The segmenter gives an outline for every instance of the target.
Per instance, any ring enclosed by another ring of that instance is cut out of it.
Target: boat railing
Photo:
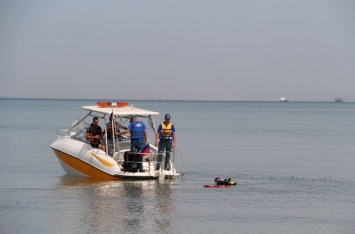
[[[180,169],[179,172],[183,177],[186,173],[185,161],[184,160],[183,151],[178,149],[173,149],[171,152],[171,159],[170,163],[175,170],[176,164],[179,169]]]

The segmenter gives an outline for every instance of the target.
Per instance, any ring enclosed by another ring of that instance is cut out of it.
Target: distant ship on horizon
[[[334,102],[348,102],[346,99],[340,98],[335,98]]]
[[[281,96],[279,99],[280,102],[288,102],[289,101],[285,96]]]

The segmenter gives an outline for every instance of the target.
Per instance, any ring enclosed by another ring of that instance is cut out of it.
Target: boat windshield
[[[70,129],[68,133],[72,138],[85,142],[87,142],[86,135],[87,130],[89,127],[91,125],[84,121],[81,121],[79,119],[73,123],[77,123],[78,124],[74,124],[74,126]],[[80,121],[79,123],[76,122]]]

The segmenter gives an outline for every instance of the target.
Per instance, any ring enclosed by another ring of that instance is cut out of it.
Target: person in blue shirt
[[[168,166],[170,163],[170,156],[171,150],[175,148],[176,144],[176,140],[175,125],[170,122],[170,118],[171,118],[170,114],[166,114],[164,120],[159,126],[157,130],[155,141],[155,146],[158,146],[158,156],[156,169],[159,170],[162,160],[164,149],[166,152],[166,154],[164,166],[164,170],[169,170]]]
[[[129,132],[130,132],[131,144],[131,151],[136,152],[136,153],[140,152],[147,143],[148,138],[147,137],[147,129],[145,124],[143,121],[139,121],[135,115],[131,115],[133,116],[130,116],[130,124],[128,125],[128,129],[124,130],[119,134],[125,134]],[[143,168],[142,163],[139,163],[139,171],[142,172]],[[142,157],[139,158],[142,159]]]

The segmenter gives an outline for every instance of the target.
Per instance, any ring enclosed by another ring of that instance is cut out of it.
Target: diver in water
[[[214,183],[217,185],[237,185],[237,183],[233,180],[230,178],[222,180],[220,177],[216,177],[218,178],[215,178]]]

